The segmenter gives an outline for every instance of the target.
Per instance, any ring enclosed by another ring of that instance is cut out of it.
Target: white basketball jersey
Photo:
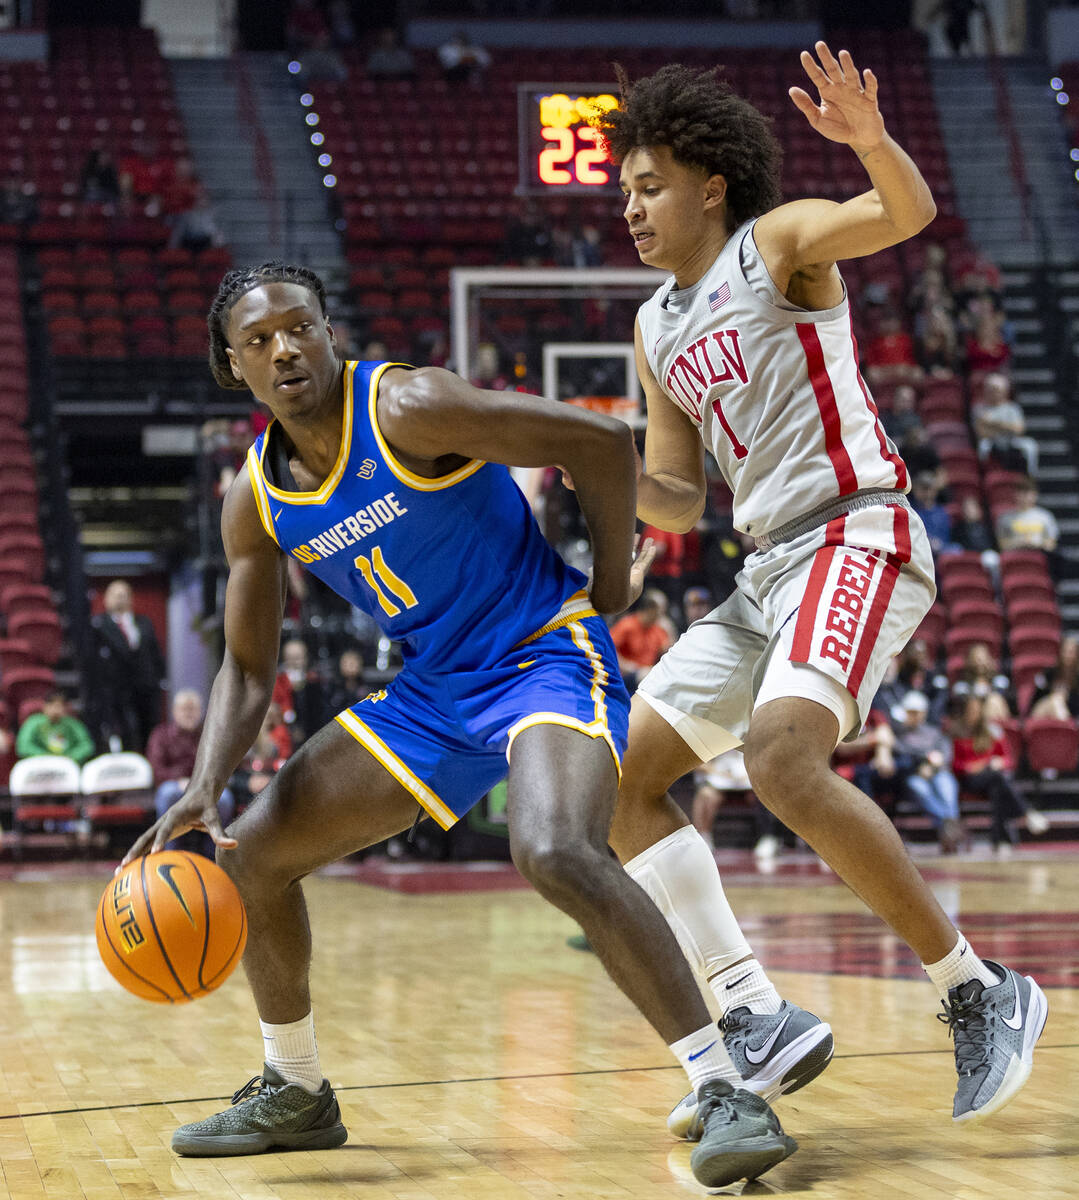
[[[747,281],[741,263],[741,246],[758,259],[750,220],[733,233],[704,277],[690,288],[676,291],[673,276],[640,308],[638,318],[648,363],[665,394],[696,424],[734,494],[733,521],[737,529],[757,537],[832,500],[868,488],[909,490],[907,469],[880,424],[876,406],[858,368],[857,351],[846,294],[838,306],[821,312],[783,307],[757,294]]]

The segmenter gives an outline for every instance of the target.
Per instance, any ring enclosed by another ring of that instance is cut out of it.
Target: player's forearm
[[[227,650],[225,658],[212,687],[190,786],[191,790],[203,789],[215,797],[219,795],[257,737],[272,696],[273,677],[263,678],[245,672]]]
[[[581,508],[590,532],[593,549],[593,569],[590,593],[593,605],[599,612],[607,614],[622,612],[628,607],[630,594],[629,571],[632,564],[636,501],[636,463],[632,434],[627,426],[613,422],[608,428],[591,438],[579,467],[571,470]]]
[[[885,134],[881,141],[872,147],[851,146],[868,174],[879,202],[889,222],[905,237],[913,236],[927,225],[936,214],[936,206],[927,183],[913,160],[889,135]]]
[[[698,485],[673,475],[659,473],[641,475],[638,481],[637,496],[637,515],[643,521],[667,532],[686,533],[694,527],[704,511],[705,495]]]

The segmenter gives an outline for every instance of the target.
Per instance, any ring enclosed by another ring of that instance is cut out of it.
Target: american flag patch
[[[731,299],[731,294],[729,284],[724,282],[719,289],[709,294],[708,299],[710,311],[714,312]]]

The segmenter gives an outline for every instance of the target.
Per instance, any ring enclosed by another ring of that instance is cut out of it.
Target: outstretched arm
[[[780,273],[789,275],[809,267],[833,263],[840,259],[867,256],[915,235],[931,221],[937,211],[930,190],[914,162],[887,133],[877,102],[878,81],[870,69],[860,74],[846,49],[835,58],[823,40],[815,44],[820,63],[809,52],[801,52],[801,63],[819,94],[819,105],[801,88],[790,88],[790,97],[818,133],[830,140],[851,146],[868,174],[872,189],[842,204],[820,199],[801,200],[782,205],[761,217],[754,231],[758,246],[765,258],[778,284]]]
[[[242,469],[226,496],[222,516],[222,533],[230,570],[225,599],[225,656],[212,687],[192,777],[183,796],[137,840],[124,858],[121,867],[142,854],[163,849],[166,842],[191,828],[205,829],[219,848],[234,848],[236,841],[224,835],[216,804],[231,775],[257,736],[271,696],[276,669],[285,591],[285,557],[261,525],[246,467]]]
[[[621,612],[630,600],[629,572],[633,555],[636,469],[632,432],[624,422],[526,393],[479,390],[447,370],[428,367],[413,371],[391,369],[380,380],[377,413],[382,433],[397,451],[430,462],[451,454],[522,467],[560,465],[571,474],[593,542],[592,602],[600,612]]]

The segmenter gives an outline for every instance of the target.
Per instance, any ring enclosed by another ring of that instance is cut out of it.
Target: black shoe
[[[210,1157],[248,1155],[274,1150],[314,1150],[335,1148],[345,1143],[348,1135],[341,1121],[339,1107],[329,1082],[324,1079],[318,1093],[311,1093],[301,1086],[288,1083],[269,1064],[264,1064],[263,1074],[252,1079],[233,1096],[232,1107],[202,1121],[185,1125],[175,1131],[171,1141],[172,1150],[181,1155]]]

